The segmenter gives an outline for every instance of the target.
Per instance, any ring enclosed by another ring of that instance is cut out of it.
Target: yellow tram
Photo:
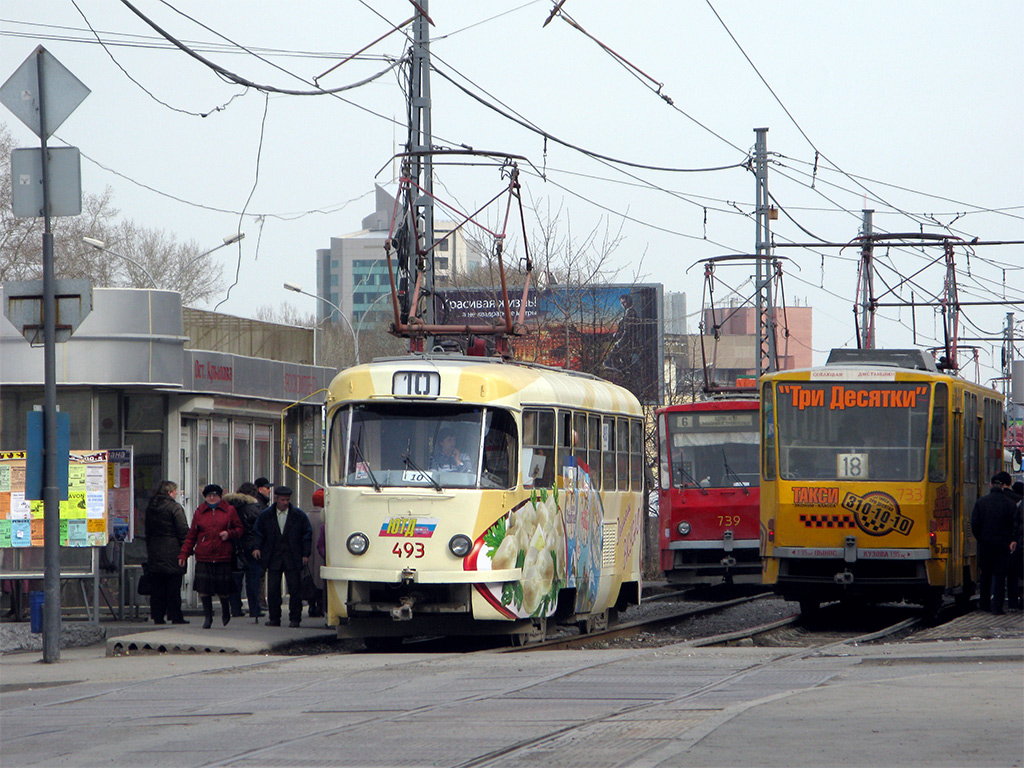
[[[964,602],[973,594],[977,551],[969,529],[972,506],[1001,466],[1003,454],[1002,398],[998,392],[938,371],[932,358],[919,350],[833,350],[826,367],[769,374],[761,378],[761,547],[764,583],[786,598],[799,601],[805,614],[815,611],[823,602],[846,599],[880,602],[907,600],[935,610],[945,594]]]
[[[341,371],[330,385],[327,403],[326,565],[320,569],[328,591],[328,620],[341,637],[363,637],[371,646],[407,636],[507,633],[521,640],[542,637],[548,621],[579,623],[585,631],[606,624],[610,613],[640,600],[641,578],[643,425],[640,402],[627,390],[586,374],[481,357],[421,354],[376,361]]]

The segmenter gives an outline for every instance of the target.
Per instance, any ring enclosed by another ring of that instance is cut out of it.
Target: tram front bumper
[[[385,569],[322,566],[320,573],[323,580],[338,581],[367,582],[390,584],[415,583],[430,584],[464,584],[506,582],[518,581],[522,579],[522,569],[517,568],[485,571],[445,570]]]

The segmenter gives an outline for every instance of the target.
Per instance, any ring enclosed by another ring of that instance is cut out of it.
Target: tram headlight
[[[462,558],[469,554],[472,547],[472,541],[468,536],[461,534],[457,534],[450,539],[448,546],[451,553],[457,557]]]
[[[348,551],[354,555],[362,555],[367,551],[369,543],[367,536],[362,533],[353,533],[348,538],[346,544]]]
[[[691,532],[691,527],[689,523],[685,521],[681,521],[677,526],[677,530],[680,535],[687,535]]]

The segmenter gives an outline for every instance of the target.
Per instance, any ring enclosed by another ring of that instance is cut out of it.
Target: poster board
[[[69,451],[68,499],[59,502],[60,545],[68,547],[102,547],[112,540],[129,541],[133,538],[133,463],[132,450],[128,448],[99,451]],[[26,451],[0,451],[0,548],[43,547],[43,501],[25,499],[25,475]]]

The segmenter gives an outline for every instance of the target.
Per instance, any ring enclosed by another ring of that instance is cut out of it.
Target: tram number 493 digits
[[[423,542],[396,542],[391,552],[399,557],[412,558],[422,558],[425,553],[425,548]]]

